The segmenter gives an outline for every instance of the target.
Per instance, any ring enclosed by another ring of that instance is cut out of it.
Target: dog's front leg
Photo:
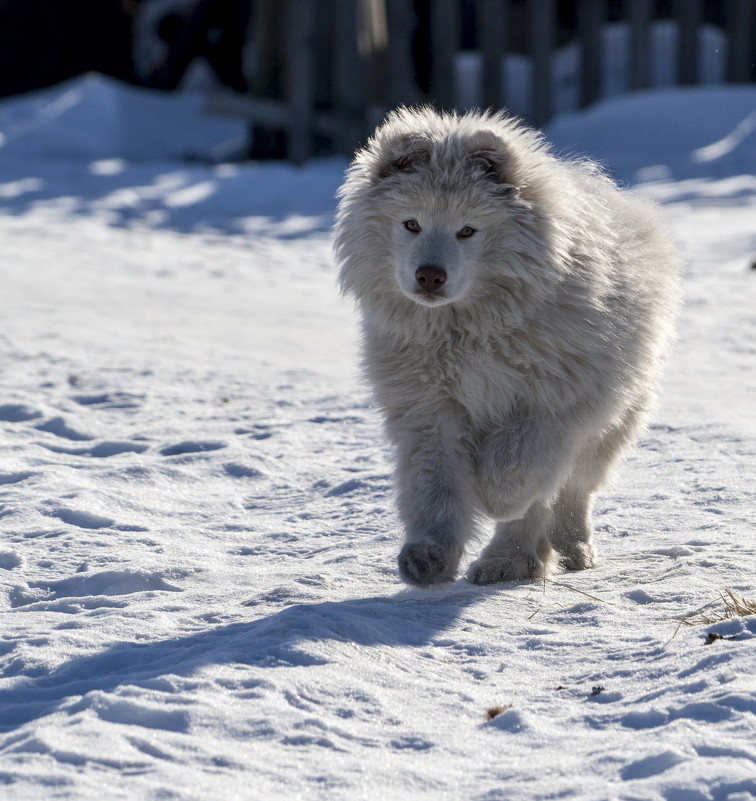
[[[458,419],[451,413],[435,413],[423,420],[404,418],[392,427],[392,436],[397,447],[396,485],[399,512],[405,527],[405,542],[398,559],[400,575],[408,583],[423,586],[451,581],[455,578],[464,547],[472,532],[473,522],[471,481],[472,471],[468,447]]]
[[[513,415],[507,423],[487,433],[480,443],[476,467],[477,488],[486,512],[497,521],[521,520],[533,504],[538,503],[549,506],[552,498],[562,485],[570,469],[580,425],[566,411],[561,419],[545,414],[538,415],[521,412]]]

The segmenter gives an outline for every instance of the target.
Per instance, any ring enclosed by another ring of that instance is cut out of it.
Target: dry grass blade
[[[551,584],[552,584],[582,595],[600,603],[606,604],[612,606],[616,605],[605,599],[596,596],[564,583],[552,580],[553,579],[544,579],[544,585],[546,581]]]
[[[486,718],[488,721],[492,720],[499,715],[508,710],[513,708],[513,704],[507,704],[505,705],[499,705],[491,707],[486,710]]]
[[[756,601],[737,595],[731,588],[725,588],[724,592],[719,594],[725,608],[720,611],[705,612],[709,607],[713,606],[715,602],[708,603],[694,612],[684,615],[670,617],[664,619],[678,621],[678,631],[680,625],[694,625],[698,624],[709,625],[723,621],[738,616],[756,615]]]
[[[722,612],[717,613],[712,616],[701,614],[700,621],[705,624],[711,624],[732,618],[738,616],[747,616],[756,614],[756,601],[748,599],[742,596],[738,597],[734,591],[726,587],[724,593],[720,595],[725,607]]]
[[[545,595],[547,583],[560,587],[579,594],[598,602],[612,606],[616,605],[611,602],[564,583],[543,576],[542,580],[543,592]],[[527,619],[530,620],[543,611],[545,607],[541,606],[534,611]],[[562,604],[555,602],[553,605],[563,608]]]

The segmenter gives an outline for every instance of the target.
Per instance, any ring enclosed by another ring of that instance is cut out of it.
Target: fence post
[[[650,53],[649,38],[652,7],[652,0],[626,0],[627,11],[630,28],[629,84],[630,90],[638,90],[648,87],[650,83]]]
[[[580,106],[586,106],[592,104],[602,96],[602,63],[603,47],[602,36],[603,28],[606,18],[606,0],[582,0],[578,4],[578,24],[581,53],[581,87]]]
[[[390,108],[402,104],[412,104],[418,102],[420,93],[418,89],[413,58],[413,39],[416,17],[412,0],[386,0],[387,25],[388,29],[388,42],[386,62],[386,73],[387,83],[385,91],[385,100]]]
[[[338,122],[335,144],[338,151],[349,156],[362,135],[364,113],[367,97],[364,63],[370,58],[370,53],[360,53],[358,49],[358,13],[356,0],[333,0],[331,11],[333,26],[334,50],[332,79],[333,83],[333,106]]]
[[[445,109],[450,110],[456,106],[456,87],[454,67],[454,57],[459,48],[459,10],[457,0],[431,0],[430,14],[432,63],[431,68],[431,93],[436,104]]]
[[[688,85],[697,83],[699,75],[699,32],[703,19],[703,0],[675,0],[675,14],[678,26],[677,52],[678,70],[678,80],[680,84]]]
[[[286,52],[284,31],[286,26],[286,7],[275,0],[258,0],[253,8],[252,31],[254,39],[255,69],[251,90],[255,98],[282,102],[285,95],[286,89],[283,78],[286,68]],[[251,114],[249,119],[251,140],[249,154],[254,159],[284,158],[286,154],[286,143],[284,135],[278,124],[268,120],[261,120],[256,114]]]
[[[287,155],[289,160],[296,164],[303,164],[310,155],[312,147],[314,102],[314,70],[315,62],[313,50],[313,7],[310,0],[286,0],[287,22],[286,50],[287,52],[286,99],[288,107],[288,132]]]
[[[503,99],[506,95],[506,86],[502,78],[502,60],[507,48],[506,34],[507,28],[507,2],[503,0],[478,0],[476,8],[477,20],[477,34],[483,61],[483,80],[482,95],[484,105],[495,110],[501,107]]]
[[[752,0],[726,0],[725,12],[728,40],[726,80],[732,82],[746,82],[756,75],[756,69],[754,65],[754,50],[756,50],[756,32],[754,28],[754,20],[756,5]]]
[[[552,99],[553,83],[552,64],[556,19],[554,0],[529,0],[529,28],[530,50],[533,65],[531,89],[532,103],[531,114],[532,122],[537,126],[542,126],[550,118],[553,106]]]

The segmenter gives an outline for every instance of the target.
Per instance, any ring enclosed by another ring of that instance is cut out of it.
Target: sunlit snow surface
[[[482,589],[461,581],[431,592],[404,588],[394,569],[401,531],[393,509],[390,458],[357,368],[358,338],[353,308],[337,294],[328,229],[345,163],[331,160],[300,169],[272,166],[206,166],[179,161],[176,145],[194,115],[204,132],[181,151],[206,156],[240,132],[236,121],[206,123],[196,107],[180,113],[170,103],[93,77],[29,98],[0,103],[0,274],[5,322],[0,329],[0,797],[4,799],[579,799],[580,801],[753,801],[756,798],[756,616],[714,624],[679,625],[678,616],[723,610],[720,594],[727,587],[756,599],[756,89],[704,89],[636,95],[557,121],[551,130],[556,148],[602,158],[617,176],[664,203],[664,212],[688,261],[680,341],[649,431],[596,503],[599,564],[596,570],[555,576],[552,584],[511,583]],[[142,142],[134,114],[149,119],[149,137]]]

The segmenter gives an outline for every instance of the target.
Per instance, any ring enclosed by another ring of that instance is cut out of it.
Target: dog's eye
[[[418,233],[422,230],[417,220],[413,219],[407,219],[403,224],[405,228],[409,231],[413,233]]]
[[[457,238],[462,239],[471,237],[477,230],[472,227],[468,225],[465,226],[457,232]]]

